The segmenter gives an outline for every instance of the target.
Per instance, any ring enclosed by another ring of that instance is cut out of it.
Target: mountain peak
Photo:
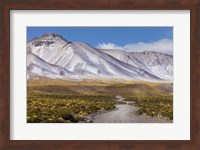
[[[47,36],[57,37],[62,36],[56,33],[50,32],[48,33],[46,33],[41,36],[44,37],[49,37]]]
[[[49,33],[45,33],[44,36],[43,34],[41,38],[46,39],[60,39],[67,42],[67,40],[60,35],[56,33],[50,32]]]

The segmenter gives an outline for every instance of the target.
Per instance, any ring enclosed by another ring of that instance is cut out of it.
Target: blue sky
[[[129,51],[143,48],[148,49],[146,50],[151,49],[152,45],[153,42],[154,44],[153,46],[155,50],[155,44],[156,44],[158,50],[158,44],[160,48],[164,48],[165,46],[166,51],[172,51],[171,47],[168,44],[172,44],[173,38],[173,28],[171,27],[27,27],[27,39],[28,41],[36,37],[39,37],[46,33],[52,32],[57,33],[64,37],[67,40],[72,42],[76,41],[89,43],[91,45],[95,47],[104,48],[118,48],[123,49]],[[150,44],[151,48],[146,46]],[[162,46],[161,47],[160,40],[162,44]],[[131,47],[129,46],[132,45]]]

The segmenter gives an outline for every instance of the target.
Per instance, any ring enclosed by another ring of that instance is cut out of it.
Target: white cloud
[[[101,43],[99,44],[98,44],[97,48],[104,49],[122,49],[124,48],[113,43]]]
[[[161,39],[163,40],[155,41],[150,43],[138,42],[140,43],[127,44],[123,46],[120,46],[113,43],[102,43],[98,44],[98,46],[97,47],[101,49],[120,49],[131,52],[138,51],[136,52],[141,51],[153,51],[165,53],[169,54],[173,54],[173,40],[169,39]]]

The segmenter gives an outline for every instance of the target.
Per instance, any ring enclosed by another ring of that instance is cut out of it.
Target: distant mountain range
[[[137,80],[153,81],[164,80],[173,81],[173,56],[168,54],[160,53],[151,51],[137,52],[127,52],[122,50],[116,49],[99,49],[95,48],[88,44],[83,42],[70,42],[65,39],[61,36],[57,34],[53,33],[48,33],[40,37],[27,42],[27,74],[28,78],[45,77],[58,79],[71,80],[78,79],[76,80],[89,79],[104,79],[102,78],[110,79]]]

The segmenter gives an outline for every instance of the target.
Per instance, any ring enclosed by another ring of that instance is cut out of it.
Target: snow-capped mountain
[[[137,67],[141,68],[157,76],[162,79],[171,80],[173,80],[173,57],[172,55],[156,52],[151,51],[137,52],[127,52],[122,50],[108,49],[100,49],[104,52],[116,58],[121,61],[134,66]]]
[[[141,59],[153,59],[149,56],[130,53],[118,50],[112,50],[112,52],[108,50],[100,50],[89,45],[89,44],[81,42],[69,42],[59,35],[52,33],[48,33],[39,38],[35,38],[27,43],[27,64],[28,76],[43,76],[53,78],[61,78],[65,79],[76,78],[110,78],[123,79],[146,80],[159,80],[167,78],[162,78],[156,74],[154,66],[153,68],[152,66],[154,63]],[[169,63],[165,60],[165,64]],[[161,59],[161,61],[164,57],[164,54]],[[170,67],[167,68],[170,70]],[[168,62],[171,63],[171,61]],[[173,77],[173,71],[172,74]]]
[[[149,51],[147,52],[131,52],[131,56],[132,55],[135,57],[147,67],[155,74],[159,77],[164,79],[173,80],[173,57],[172,55],[156,52]]]
[[[141,68],[149,72],[151,72],[151,70],[147,67],[135,57],[129,52],[123,51],[124,50],[114,49],[99,49],[102,51],[105,53],[106,53],[125,63],[128,64],[129,64],[136,67]]]
[[[33,75],[46,76],[52,78],[56,77],[57,76],[66,76],[73,75],[75,74],[62,67],[56,65],[50,64],[40,58],[36,55],[29,51],[27,53],[27,70],[28,76],[35,76]]]

